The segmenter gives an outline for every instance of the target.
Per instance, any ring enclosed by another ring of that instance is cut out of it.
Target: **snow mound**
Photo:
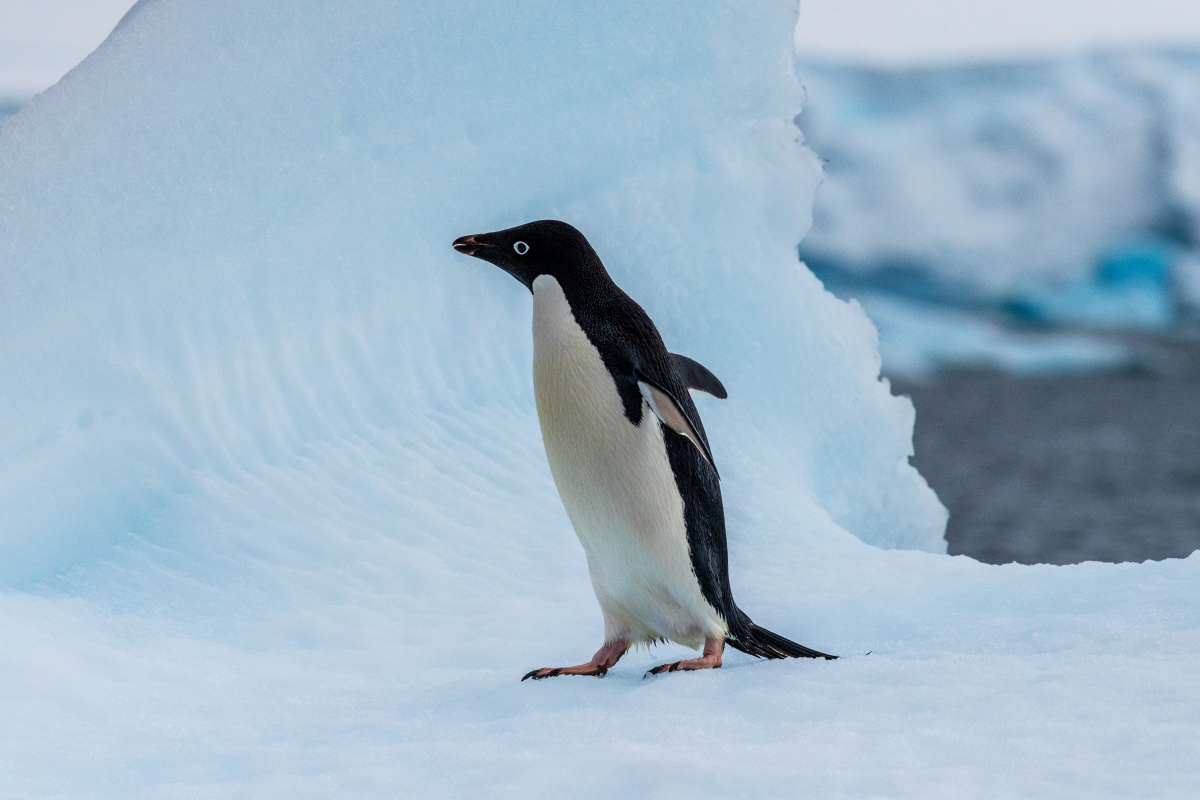
[[[941,508],[906,461],[912,408],[876,380],[868,320],[826,294],[794,260],[792,248],[806,230],[817,168],[789,121],[800,89],[787,75],[785,26],[795,10],[780,2],[744,19],[730,9],[585,11],[546,7],[438,10],[377,6],[325,18],[314,9],[265,22],[239,3],[202,9],[163,1],[140,4],[88,62],[5,124],[0,209],[6,230],[0,319],[7,392],[0,502],[7,509],[0,581],[24,587],[127,548],[220,546],[211,528],[234,507],[253,512],[260,497],[321,509],[362,480],[396,487],[375,526],[431,534],[411,504],[474,529],[505,507],[505,494],[487,493],[468,520],[458,486],[467,474],[511,475],[513,508],[500,515],[521,528],[526,479],[546,487],[530,388],[528,299],[499,272],[483,270],[448,248],[456,236],[546,217],[565,218],[587,233],[622,286],[645,305],[672,347],[706,362],[734,391],[735,399],[704,412],[718,428],[732,506],[816,530],[827,517],[865,540],[898,547],[941,548]],[[757,54],[727,44],[769,35],[782,42]],[[785,498],[754,496],[770,472]],[[244,541],[241,523],[229,523],[230,541]],[[497,444],[522,441],[519,458]]]
[[[909,464],[913,408],[879,381],[875,331],[861,309],[833,298],[794,258],[820,170],[791,122],[800,104],[789,51],[797,9],[786,1],[569,4],[532,1],[451,4],[142,0],[96,54],[0,126],[0,631],[0,768],[7,796],[206,797],[558,797],[597,792],[683,796],[700,786],[765,796],[806,788],[839,796],[961,794],[985,785],[1007,794],[1176,792],[1195,784],[1197,559],[1141,567],[995,568],[941,555],[945,511]],[[526,670],[590,655],[603,631],[581,554],[546,469],[532,399],[529,296],[505,274],[450,251],[454,237],[546,216],[566,219],[587,233],[621,285],[647,308],[672,348],[705,362],[730,389],[729,401],[700,401],[728,502],[733,590],[757,622],[848,659],[764,664],[732,652],[721,671],[642,682],[643,671],[681,648],[631,654],[603,681],[517,682]]]

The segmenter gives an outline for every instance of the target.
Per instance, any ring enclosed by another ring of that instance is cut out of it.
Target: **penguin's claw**
[[[719,663],[712,665],[702,663],[705,659],[690,659],[692,660],[681,661],[660,665],[648,671],[644,674],[643,679],[666,672],[685,671],[693,671],[705,669],[721,669],[721,664]]]
[[[652,675],[657,675],[666,672],[672,672],[680,670],[683,663],[682,661],[660,665],[648,671],[644,674],[643,679],[649,678]]]
[[[673,668],[678,669],[679,661],[672,664],[664,664],[648,670],[643,676],[643,680],[647,679],[653,675],[656,675],[665,672],[673,671]]]
[[[706,638],[703,654],[700,658],[683,660],[657,666],[644,674],[643,679],[666,672],[703,670],[704,669],[719,669],[722,665],[722,657],[725,641],[723,637],[710,636]]]

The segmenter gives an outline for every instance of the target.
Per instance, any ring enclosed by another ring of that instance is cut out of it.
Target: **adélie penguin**
[[[688,358],[668,352],[656,328],[644,310],[615,284],[584,235],[562,221],[543,220],[496,232],[464,236],[453,243],[454,250],[498,265],[533,293],[534,383],[538,416],[551,472],[567,513],[586,554],[588,569],[605,620],[605,642],[588,663],[569,667],[536,669],[523,678],[541,679],[561,675],[604,675],[632,646],[670,640],[704,651],[701,657],[658,666],[646,674],[721,667],[725,643],[757,657],[836,658],[798,644],[756,625],[736,604],[730,590],[726,536],[718,471],[689,389],[726,398],[724,386],[708,369]]]

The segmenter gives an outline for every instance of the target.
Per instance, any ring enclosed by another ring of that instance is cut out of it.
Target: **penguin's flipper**
[[[682,355],[671,353],[670,358],[673,365],[683,379],[689,389],[702,391],[720,399],[726,399],[728,395],[726,389],[718,378],[708,369],[694,360]]]
[[[663,424],[691,441],[715,471],[715,466],[706,441],[698,431],[698,427],[692,423],[678,401],[667,391],[647,380],[639,372],[638,388],[653,412]]]

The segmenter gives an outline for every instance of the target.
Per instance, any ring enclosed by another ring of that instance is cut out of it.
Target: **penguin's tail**
[[[820,658],[831,660],[839,657],[808,648],[755,624],[739,609],[742,625],[737,626],[737,632],[731,629],[726,642],[736,649],[753,656],[770,659],[795,658]]]

